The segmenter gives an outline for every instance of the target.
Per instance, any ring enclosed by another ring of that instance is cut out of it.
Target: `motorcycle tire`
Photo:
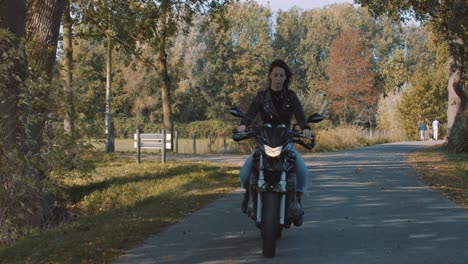
[[[263,243],[262,252],[265,258],[273,258],[276,254],[276,242],[280,228],[279,219],[279,195],[274,192],[265,192],[263,195],[262,235]]]

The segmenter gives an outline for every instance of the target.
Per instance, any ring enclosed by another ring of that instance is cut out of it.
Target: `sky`
[[[325,6],[328,5],[336,3],[353,3],[353,0],[256,0],[259,4],[267,6],[269,1],[270,8],[274,11],[278,11],[280,8],[283,12],[288,10],[294,6],[296,6],[305,10],[313,8],[320,8]]]

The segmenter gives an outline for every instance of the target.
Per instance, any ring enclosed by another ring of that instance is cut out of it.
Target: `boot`
[[[242,202],[242,206],[241,208],[243,213],[246,214],[247,212],[249,197],[249,192],[247,188],[246,191],[243,196]]]
[[[293,224],[296,226],[300,226],[303,224],[303,220],[304,210],[303,210],[301,202],[302,194],[303,193],[299,192],[297,194],[297,202],[294,208],[293,209],[293,215],[292,213],[293,220]]]

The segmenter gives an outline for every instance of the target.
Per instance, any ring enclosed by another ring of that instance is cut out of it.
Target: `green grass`
[[[35,231],[30,237],[20,240],[13,246],[0,251],[0,263],[107,263],[118,255],[124,254],[126,250],[140,244],[148,237],[179,221],[208,203],[230,192],[238,186],[238,168],[232,166],[199,162],[170,162],[162,165],[159,161],[147,161],[137,166],[133,160],[113,158],[100,163],[92,180],[79,180],[63,183],[73,202],[68,206],[80,216],[77,220],[54,227]]]
[[[436,146],[427,148],[411,153],[409,159],[411,165],[423,181],[432,188],[461,206],[468,209],[468,154],[459,154],[447,153],[444,146]]]

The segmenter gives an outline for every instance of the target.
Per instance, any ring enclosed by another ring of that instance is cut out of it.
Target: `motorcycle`
[[[233,140],[237,142],[248,139],[256,139],[257,147],[253,154],[253,162],[248,189],[248,197],[247,215],[255,221],[257,227],[261,229],[262,243],[262,252],[265,257],[270,258],[276,256],[276,240],[281,237],[283,228],[290,228],[291,224],[299,217],[297,214],[299,206],[296,194],[296,176],[294,172],[294,166],[296,157],[292,150],[294,143],[300,144],[308,149],[312,149],[315,144],[315,138],[306,138],[297,130],[288,128],[285,124],[274,126],[267,124],[250,126],[245,132],[233,131]],[[245,115],[237,106],[228,110],[233,116],[249,120]],[[316,123],[321,121],[325,118],[317,113],[310,116],[307,120],[308,123]],[[302,139],[309,139],[309,143],[304,142]]]

